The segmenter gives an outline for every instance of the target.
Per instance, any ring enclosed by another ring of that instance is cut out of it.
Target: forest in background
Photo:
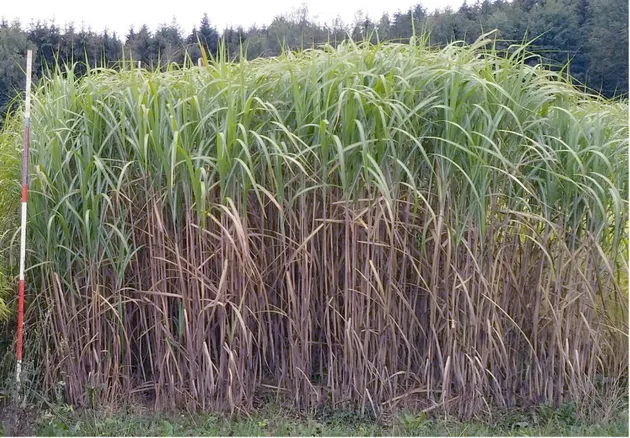
[[[222,46],[230,57],[240,57],[242,43],[248,59],[279,55],[284,48],[301,49],[328,43],[335,45],[346,39],[380,41],[389,40],[405,42],[415,33],[428,33],[431,45],[442,46],[453,41],[473,42],[484,32],[497,28],[497,38],[505,43],[535,39],[530,49],[552,68],[566,68],[579,85],[608,97],[625,96],[628,91],[628,2],[623,0],[479,0],[474,3],[466,2],[458,9],[447,8],[430,12],[419,3],[406,10],[374,18],[358,10],[352,23],[344,23],[340,18],[328,24],[312,20],[305,5],[278,17],[267,25],[245,29],[241,27],[218,30],[212,23],[212,13],[204,15],[198,27],[186,32],[175,20],[152,31],[148,25],[129,29],[126,36],[106,31],[96,32],[88,27],[78,29],[72,24],[59,25],[53,22],[38,21],[27,24],[0,20],[0,115],[4,116],[12,101],[24,85],[23,68],[26,49],[35,49],[34,75],[39,78],[47,67],[60,63],[72,64],[77,75],[85,74],[87,62],[92,67],[102,66],[115,67],[123,57],[140,61],[145,68],[163,67],[170,63],[182,63],[187,53],[194,60],[201,56],[200,43],[209,53],[216,54]]]

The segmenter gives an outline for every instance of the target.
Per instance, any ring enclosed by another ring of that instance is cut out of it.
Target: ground
[[[65,405],[49,405],[40,409],[30,408],[16,416],[14,410],[6,409],[0,414],[2,418],[1,435],[73,436],[295,436],[504,436],[628,436],[628,416],[627,405],[609,418],[593,423],[580,420],[572,404],[555,409],[542,407],[522,412],[515,411],[499,413],[490,418],[463,422],[445,416],[400,412],[386,423],[344,411],[307,416],[297,414],[290,410],[270,405],[251,414],[236,415],[232,418],[216,414],[159,413],[144,409],[126,408],[76,411]]]

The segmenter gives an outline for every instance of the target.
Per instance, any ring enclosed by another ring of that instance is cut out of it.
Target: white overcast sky
[[[352,22],[359,8],[373,18],[379,18],[385,11],[392,13],[398,10],[405,10],[417,3],[422,3],[427,10],[441,9],[447,6],[459,7],[464,0],[267,0],[153,0],[147,1],[125,0],[0,0],[0,17],[12,22],[17,17],[24,27],[34,20],[54,20],[57,25],[63,26],[72,21],[77,29],[83,24],[99,32],[106,28],[124,37],[132,24],[136,29],[143,24],[147,24],[154,31],[159,24],[170,23],[174,17],[184,32],[188,33],[198,24],[204,13],[208,13],[211,23],[220,30],[230,25],[235,26],[241,25],[246,28],[254,24],[261,25],[268,24],[276,16],[289,12],[302,4],[306,4],[311,18],[323,23],[330,23],[338,14],[346,24]]]

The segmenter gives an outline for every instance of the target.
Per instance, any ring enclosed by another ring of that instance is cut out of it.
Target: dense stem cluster
[[[470,415],[492,406],[507,407],[529,402],[561,402],[590,394],[601,379],[627,375],[627,243],[628,151],[627,104],[607,102],[579,93],[556,74],[525,63],[525,47],[515,48],[508,57],[499,56],[484,39],[471,46],[452,44],[437,52],[414,38],[410,44],[347,44],[235,64],[218,59],[200,67],[152,73],[143,70],[93,71],[78,81],[69,69],[55,75],[37,90],[33,113],[32,193],[30,200],[29,296],[26,358],[41,364],[41,388],[51,392],[63,381],[64,395],[70,403],[87,404],[144,394],[161,407],[184,406],[197,409],[250,407],[258,398],[276,396],[306,408],[323,404],[375,412],[411,404]]]

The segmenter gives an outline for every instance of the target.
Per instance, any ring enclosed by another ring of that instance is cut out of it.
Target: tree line
[[[312,19],[306,5],[278,17],[265,26],[227,28],[220,32],[211,22],[211,18],[206,13],[197,27],[186,33],[176,21],[161,25],[153,32],[146,24],[137,29],[132,28],[123,36],[107,31],[97,32],[85,27],[78,29],[71,23],[62,27],[52,22],[37,21],[25,26],[18,22],[0,21],[0,114],[4,114],[18,91],[23,88],[24,77],[22,70],[27,48],[35,50],[34,68],[35,76],[39,77],[57,63],[72,65],[76,75],[84,74],[88,67],[109,66],[114,68],[123,58],[138,61],[146,68],[162,68],[171,63],[182,64],[187,55],[194,60],[206,53],[215,55],[221,50],[233,59],[243,55],[249,59],[279,55],[284,48],[294,50],[313,47],[326,43],[335,45],[346,39],[380,41],[408,41],[413,34],[427,33],[430,45],[441,46],[453,41],[473,42],[484,32],[496,28],[499,41],[518,42],[535,39],[530,48],[553,68],[566,68],[578,84],[609,97],[628,94],[628,2],[623,0],[478,0],[474,3],[464,2],[459,9],[447,8],[430,12],[419,3],[404,11],[384,15],[377,19],[358,11],[350,24],[338,19],[324,25]]]

